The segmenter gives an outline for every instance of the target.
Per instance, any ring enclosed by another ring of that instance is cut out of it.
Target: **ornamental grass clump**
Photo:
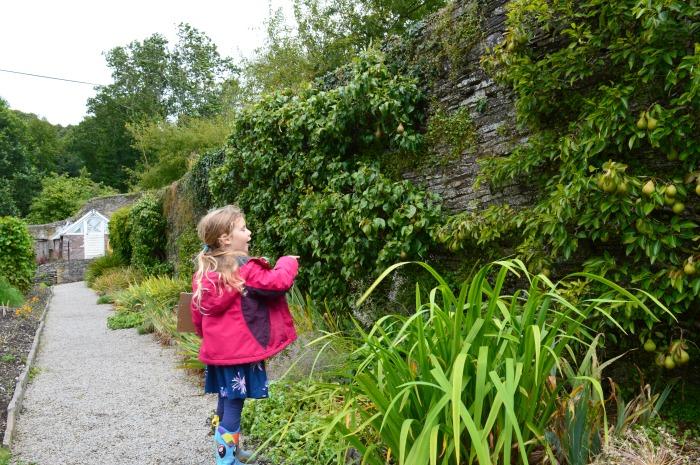
[[[96,258],[88,265],[84,276],[88,286],[92,287],[96,279],[108,272],[116,268],[123,268],[126,264],[120,256],[112,253],[108,253],[103,256]]]
[[[119,313],[141,313],[142,319],[133,319],[134,326],[139,326],[139,332],[148,333],[154,332],[163,342],[169,342],[176,332],[176,316],[175,309],[180,293],[189,290],[189,283],[183,280],[174,279],[169,277],[150,277],[138,284],[116,293],[114,297],[115,310]]]
[[[345,407],[335,418],[332,426],[342,431],[368,464],[397,463],[401,465],[527,464],[534,455],[554,457],[545,437],[558,406],[558,396],[567,394],[573,380],[590,386],[591,399],[598,399],[604,416],[603,393],[599,379],[575,373],[569,379],[561,367],[577,366],[575,354],[585,353],[595,339],[585,324],[593,314],[600,313],[613,319],[605,309],[615,301],[605,298],[582,300],[573,305],[560,293],[561,283],[553,283],[543,275],[531,276],[520,260],[496,262],[482,268],[455,293],[441,276],[425,263],[418,263],[435,277],[439,285],[426,294],[416,287],[416,311],[412,316],[388,315],[380,319],[368,331],[357,325],[359,336],[358,347],[350,359],[359,361],[350,382],[344,386]],[[606,285],[619,296],[616,301],[627,300],[653,316],[652,312],[635,296],[606,279],[586,273],[577,273],[571,276]],[[361,298],[361,303],[389,273],[406,263],[399,263],[386,270]],[[509,292],[509,288],[520,282],[528,286]],[[375,437],[380,441],[368,442],[362,438]],[[607,441],[607,423],[602,441]]]
[[[145,279],[143,272],[133,267],[130,266],[126,267],[110,268],[106,270],[90,284],[91,288],[96,291],[98,295],[102,296],[115,294],[130,287],[138,284]]]

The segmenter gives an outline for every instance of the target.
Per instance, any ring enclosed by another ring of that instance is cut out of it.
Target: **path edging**
[[[53,297],[53,288],[49,287],[50,294],[46,303],[40,319],[39,325],[36,331],[32,345],[26,360],[25,367],[20,376],[17,382],[13,397],[7,408],[7,420],[2,445],[9,448],[13,437],[16,420],[21,407],[27,384],[29,377],[29,373],[34,361],[38,348],[40,337],[44,327],[44,322],[48,309]]]

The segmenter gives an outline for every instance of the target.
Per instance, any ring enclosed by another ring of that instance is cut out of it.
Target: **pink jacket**
[[[239,273],[245,284],[244,294],[223,285],[219,274],[215,272],[209,272],[202,281],[201,312],[193,298],[190,310],[197,334],[202,337],[199,358],[203,363],[211,365],[233,365],[260,361],[278,353],[294,341],[297,337],[292,318],[284,295],[291,287],[298,270],[298,262],[294,257],[284,256],[279,258],[273,269],[264,258],[251,258],[239,268]],[[193,277],[193,293],[197,290],[197,282]]]

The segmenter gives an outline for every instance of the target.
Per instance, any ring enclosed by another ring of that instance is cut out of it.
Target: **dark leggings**
[[[240,430],[241,415],[243,407],[244,401],[243,399],[232,399],[221,397],[219,394],[217,408],[217,414],[220,420],[220,425],[230,432],[236,432]]]

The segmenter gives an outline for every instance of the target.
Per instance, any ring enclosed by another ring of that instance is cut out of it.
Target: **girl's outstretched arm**
[[[274,268],[270,268],[269,264],[263,259],[252,258],[243,268],[245,274],[244,278],[247,288],[284,293],[291,288],[298,271],[298,265],[297,256],[282,256],[277,261]]]

